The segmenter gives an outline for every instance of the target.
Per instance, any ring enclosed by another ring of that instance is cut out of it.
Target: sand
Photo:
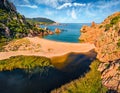
[[[25,37],[31,41],[29,42],[32,42],[36,44],[40,44],[40,47],[41,51],[18,51],[20,50],[15,51],[1,52],[0,53],[0,60],[6,59],[12,56],[25,55],[30,56],[34,55],[35,56],[44,56],[50,58],[57,56],[65,55],[66,54],[71,52],[80,53],[84,53],[88,52],[93,49],[95,48],[94,44],[86,43],[73,43],[59,42],[48,40],[42,38],[36,37],[33,38]]]

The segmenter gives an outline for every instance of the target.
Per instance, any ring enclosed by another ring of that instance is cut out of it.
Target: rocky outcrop
[[[24,37],[23,33],[24,34],[25,34],[26,37],[27,35],[26,31],[27,33],[28,31],[26,30],[30,29],[30,26],[32,26],[28,23],[26,21],[24,17],[25,16],[23,16],[18,13],[17,12],[15,6],[12,4],[14,3],[12,3],[7,0],[0,0],[0,40],[1,38],[0,43],[3,38],[6,39],[13,38]]]
[[[94,22],[90,25],[92,26],[83,26],[81,29],[81,35],[79,39],[85,41],[83,42],[87,42],[94,43],[96,47],[96,49],[95,49],[98,54],[97,57],[100,61],[105,62],[113,61],[119,59],[120,57],[120,48],[119,50],[120,46],[119,47],[120,39],[120,12],[118,12],[110,16],[106,19],[105,20],[105,21],[100,24],[95,24]]]
[[[16,10],[15,6],[12,4],[14,3],[12,3],[7,0],[0,0],[0,43],[5,41],[6,39],[6,41],[10,39],[17,38],[21,38],[27,36],[31,36],[29,37],[39,35],[44,29],[39,28],[39,26],[35,24],[32,24],[27,21],[26,20],[24,16],[19,14]]]
[[[55,33],[60,33],[62,31],[58,28],[56,28],[55,31]]]
[[[87,42],[94,43],[96,41],[97,37],[98,37],[103,34],[104,28],[103,29],[99,29],[99,28],[98,24],[94,24],[96,25],[94,26],[91,25],[91,27],[87,26],[83,26],[80,31],[81,31],[81,35],[79,39],[85,41],[83,42]]]
[[[12,3],[7,0],[0,0],[0,8],[2,9],[6,9],[7,10],[16,12],[16,7],[12,4],[14,3]]]
[[[120,60],[115,61],[110,63],[102,63],[100,64],[98,69],[102,74],[101,79],[102,77],[102,84],[109,88],[109,89],[116,90],[119,92],[120,92]]]
[[[120,75],[119,77],[120,71],[120,53],[120,12],[116,12],[107,18],[100,24],[95,24],[94,22],[90,25],[92,26],[83,26],[81,29],[81,35],[79,39],[85,42],[89,42],[92,43],[96,46],[95,50],[97,53],[97,58],[102,62],[99,67],[99,71],[101,71],[102,75],[102,79],[103,85],[104,85],[110,89],[118,90],[120,93]]]

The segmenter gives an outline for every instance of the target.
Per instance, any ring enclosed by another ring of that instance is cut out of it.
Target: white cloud
[[[67,7],[71,7],[73,5],[70,3],[66,3],[58,7],[56,8],[58,9],[62,9]]]
[[[53,7],[54,8],[58,7],[60,4],[61,3],[68,3],[68,2],[70,3],[75,0],[34,0],[34,2],[38,4],[42,4]]]
[[[39,7],[36,5],[18,5],[16,6],[24,7],[33,8],[34,9]]]
[[[86,4],[85,3],[81,4],[83,3],[73,3],[73,6],[86,6]]]
[[[74,9],[72,9],[71,16],[73,19],[77,19],[77,15]]]
[[[86,6],[86,4],[85,3],[81,4],[83,3],[64,3],[64,4],[56,8],[58,9],[62,9],[68,7],[75,7],[80,6],[78,7]]]

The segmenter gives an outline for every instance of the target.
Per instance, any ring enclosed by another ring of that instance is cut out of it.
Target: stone
[[[62,31],[58,28],[56,28],[55,31],[55,33],[60,33]]]

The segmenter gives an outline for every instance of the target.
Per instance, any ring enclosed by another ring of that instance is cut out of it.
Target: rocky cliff
[[[92,22],[91,26],[83,26],[81,29],[81,35],[79,39],[85,42],[87,42],[94,43],[96,47],[97,57],[101,62],[106,62],[100,64],[99,69],[101,71],[102,75],[103,84],[109,88],[120,91],[120,12],[117,12],[113,14],[112,15],[107,17],[101,24],[94,24],[96,23]]]
[[[12,4],[14,3],[12,3],[7,0],[0,0],[0,43],[5,41],[9,39],[17,38],[21,38],[27,36],[32,36],[40,34],[43,30],[38,27],[35,26],[37,25],[30,24],[30,23],[26,21],[25,17],[20,14],[16,11],[16,7]]]
[[[6,0],[0,0],[0,37],[1,39],[8,38],[18,37],[22,37],[27,35],[27,30],[30,26],[30,24],[26,22],[25,18],[23,17],[25,16],[23,16],[18,13],[17,12],[15,6],[13,4]]]

